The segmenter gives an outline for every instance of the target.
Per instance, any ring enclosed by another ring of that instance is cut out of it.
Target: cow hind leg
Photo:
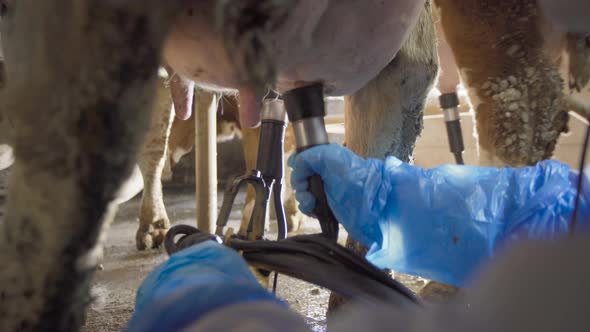
[[[7,92],[0,97],[17,108],[12,115],[16,129],[14,139],[15,166],[11,178],[5,217],[0,228],[0,259],[3,268],[0,272],[0,331],[79,331],[84,318],[84,310],[90,299],[88,289],[97,262],[92,255],[104,222],[112,216],[111,203],[124,179],[130,174],[149,118],[149,104],[155,80],[159,52],[164,36],[164,24],[171,21],[173,14],[156,2],[150,2],[150,15],[102,1],[38,1],[24,0],[19,2],[9,31],[2,31],[7,63]],[[47,20],[57,12],[68,14],[68,20]],[[18,72],[11,70],[11,59],[18,59]],[[92,10],[86,10],[85,4],[92,4]]]
[[[429,3],[428,1],[416,26],[395,58],[376,78],[356,93],[345,98],[345,139],[347,147],[361,156],[383,159],[388,156],[394,156],[406,162],[411,161],[412,155],[416,140],[421,132],[423,124],[422,116],[427,96],[434,84],[438,71],[438,60],[436,46],[436,36]],[[366,254],[366,249],[349,237],[346,246],[361,255]],[[330,298],[329,311],[336,309],[345,299],[332,293]]]
[[[291,178],[292,169],[287,165],[288,158],[295,153],[295,138],[292,126],[288,125],[285,135],[284,148],[285,153],[284,158],[284,169],[283,202],[287,224],[287,229],[289,233],[297,234],[302,229],[304,220],[306,218],[302,212],[298,208],[298,204],[295,196],[295,192],[291,186],[290,176]]]
[[[168,88],[160,81],[153,105],[151,125],[139,158],[139,166],[143,178],[144,186],[140,208],[139,219],[139,226],[136,236],[136,245],[139,250],[143,250],[159,247],[162,243],[165,235],[170,226],[170,222],[164,204],[161,179],[167,156],[168,141],[171,126],[174,115],[171,96]]]

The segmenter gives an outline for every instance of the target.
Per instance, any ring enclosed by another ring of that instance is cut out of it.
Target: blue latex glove
[[[364,159],[345,148],[335,144],[328,144],[315,147],[290,157],[287,164],[294,169],[291,175],[291,183],[299,203],[299,209],[304,213],[312,216],[312,211],[315,206],[315,197],[308,190],[308,178],[315,174],[319,174],[325,183],[325,189],[328,202],[335,216],[353,238],[367,246],[375,242],[380,244],[382,235],[377,221],[382,217],[382,212],[389,194],[389,188],[382,187],[391,184],[386,180],[382,161],[374,159]]]
[[[239,254],[212,241],[208,241],[183,250],[173,255],[164,263],[153,271],[144,281],[137,292],[135,312],[128,326],[128,331],[158,331],[180,331],[210,312],[229,305],[253,301],[271,301],[282,303],[260,285],[249,269],[246,263]]]
[[[575,201],[577,175],[569,170],[568,166],[555,161],[545,161],[534,167],[504,169],[448,165],[429,170],[403,163],[392,156],[385,161],[361,158],[345,148],[333,144],[315,147],[291,157],[288,164],[294,168],[291,179],[302,212],[310,214],[315,204],[315,198],[308,191],[307,177],[317,173],[323,178],[328,202],[335,215],[353,238],[371,248],[366,258],[379,267],[424,277],[459,286],[463,285],[478,266],[494,255],[500,247],[508,241],[522,239],[551,239],[568,232]],[[578,219],[579,227],[587,227],[590,214],[588,203],[590,193],[586,190],[582,195]]]

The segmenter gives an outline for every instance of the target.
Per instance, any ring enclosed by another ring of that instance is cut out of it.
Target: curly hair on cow
[[[232,57],[232,61],[239,80],[258,89],[263,89],[269,84],[273,84],[277,76],[273,58],[271,32],[276,30],[284,21],[289,12],[297,2],[293,0],[218,0],[216,8],[216,26],[223,35],[228,54],[242,54],[244,57]]]

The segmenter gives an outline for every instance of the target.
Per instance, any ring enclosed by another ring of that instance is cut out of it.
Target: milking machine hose
[[[169,255],[197,244],[211,240],[225,245],[242,253],[243,258],[251,265],[263,271],[273,271],[321,286],[360,303],[378,305],[383,304],[405,306],[420,305],[420,302],[412,292],[389,275],[368,262],[365,258],[356,255],[340,245],[320,234],[294,236],[283,240],[276,241],[256,240],[258,241],[242,240],[235,236],[231,236],[223,240],[215,235],[204,233],[194,227],[186,225],[180,225],[171,229],[166,236],[165,247]]]

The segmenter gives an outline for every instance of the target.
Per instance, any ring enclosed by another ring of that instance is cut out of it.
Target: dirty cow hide
[[[5,215],[0,230],[0,259],[3,268],[0,274],[0,331],[78,331],[83,321],[84,308],[89,301],[88,284],[95,268],[94,249],[104,221],[111,217],[110,203],[123,180],[131,171],[148,123],[150,96],[153,92],[159,59],[158,55],[168,27],[175,16],[175,5],[163,1],[120,2],[96,0],[19,0],[13,8],[3,8],[4,15],[1,25],[6,62],[6,85],[0,92],[0,108],[9,112],[15,128],[12,139],[15,157]]]
[[[468,0],[462,1],[436,0],[444,34],[451,47],[464,84],[468,87],[470,101],[475,109],[478,137],[483,156],[490,163],[499,165],[506,164],[515,166],[532,164],[551,157],[559,135],[566,130],[568,118],[562,79],[559,72],[560,57],[565,35],[557,31],[544,20],[535,0]],[[583,75],[574,78],[573,86],[586,79]]]

